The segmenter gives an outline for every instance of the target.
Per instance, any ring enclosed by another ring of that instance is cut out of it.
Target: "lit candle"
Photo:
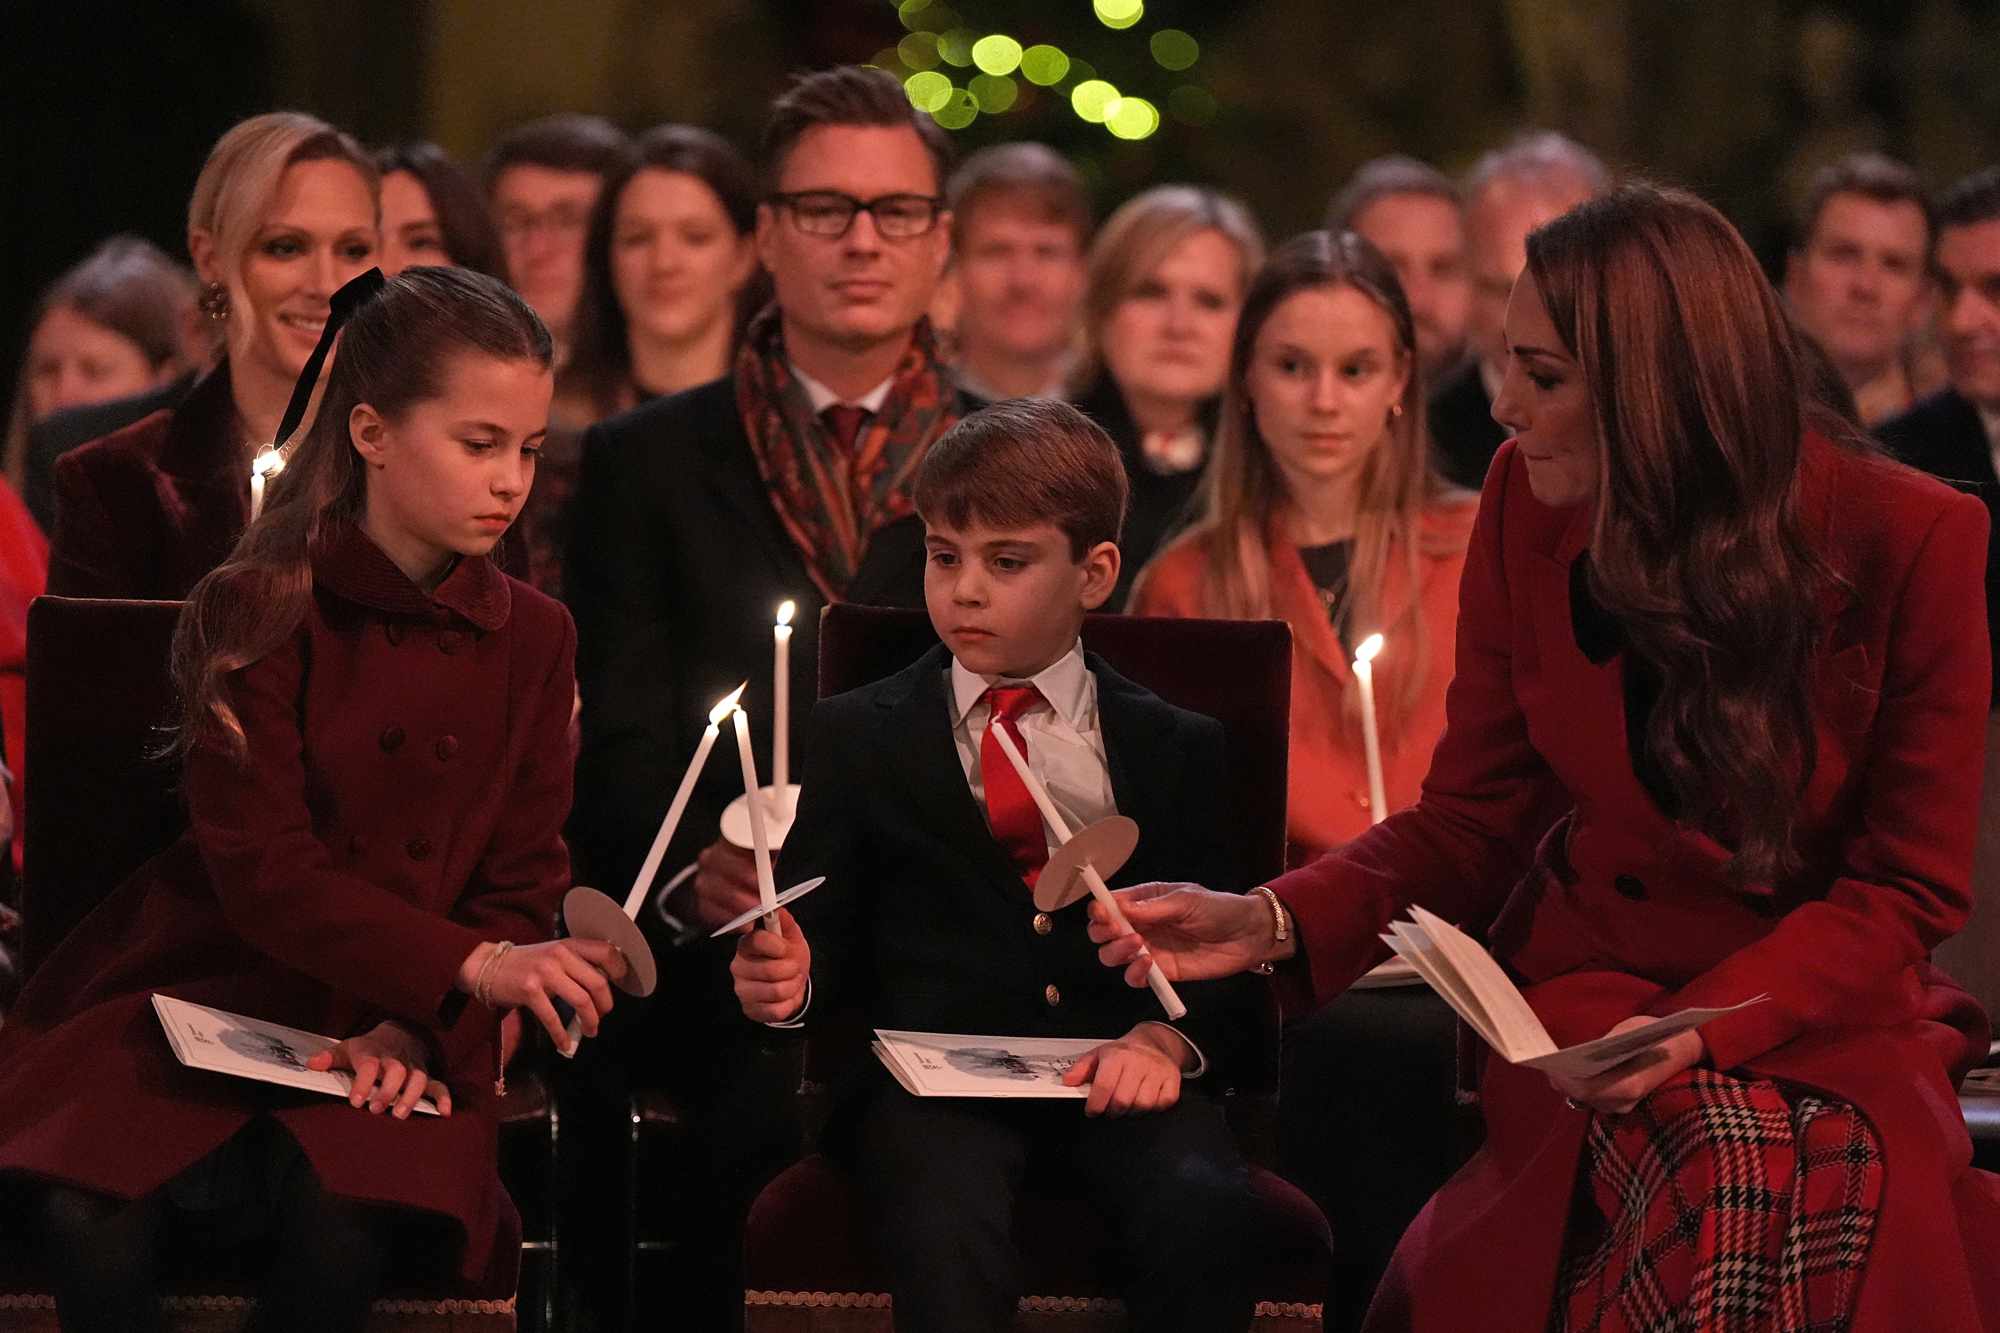
[[[751,747],[747,717],[739,705],[734,710],[734,721],[752,836],[753,852],[761,903],[765,913],[763,922],[767,929],[777,930],[775,882],[760,786]]]
[[[741,687],[719,702],[709,714],[709,720],[691,762],[687,768],[661,825],[624,903],[625,915],[635,918],[658,871],[661,862],[686,808],[694,786],[719,735],[719,723],[735,709],[745,687]]]
[[[1383,635],[1376,633],[1367,637],[1357,646],[1353,663],[1353,672],[1360,692],[1366,762],[1368,774],[1371,822],[1379,823],[1386,817],[1387,811],[1372,675],[1372,663],[1383,647]]]
[[[774,793],[777,800],[783,803],[789,780],[789,645],[792,634],[791,622],[796,610],[794,601],[787,600],[778,608],[774,630]]]
[[[266,446],[253,459],[250,480],[250,521],[255,522],[261,514],[267,478],[281,472],[285,465],[283,455],[274,447]]]
[[[1004,726],[994,719],[989,725],[1049,827],[1056,835],[1059,843],[1067,843],[1072,835],[1067,823],[1040,782],[1032,774],[1025,759]],[[1082,870],[1089,891],[1121,933],[1129,935],[1133,932],[1118,903],[1095,866],[1086,860]],[[1186,1007],[1156,962],[1150,962],[1148,974],[1148,984],[1170,1018],[1176,1020],[1186,1015]]]

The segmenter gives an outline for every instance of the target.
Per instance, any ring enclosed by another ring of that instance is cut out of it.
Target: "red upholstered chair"
[[[27,766],[38,775],[24,818],[30,847],[24,878],[24,963],[30,974],[105,895],[152,855],[169,845],[186,826],[174,769],[149,757],[159,746],[175,700],[165,664],[180,603],[42,597],[32,605],[29,622]],[[374,1332],[495,1333],[516,1328],[516,1298],[441,1290],[390,1292],[377,1302],[369,1327]],[[532,1172],[548,1177],[547,1197],[553,1199],[555,1114],[539,1077],[514,1078],[502,1110],[502,1155],[526,1158]],[[25,1263],[23,1238],[0,1239],[0,1333],[56,1333],[53,1299]],[[178,1331],[236,1328],[250,1300],[244,1283],[191,1274],[166,1297],[170,1326]],[[554,1310],[555,1236],[548,1228],[524,1244],[524,1276],[538,1279],[535,1313]]]
[[[1241,832],[1254,875],[1273,876],[1283,868],[1289,707],[1290,633],[1282,622],[1224,622],[1097,616],[1086,621],[1083,642],[1118,671],[1173,703],[1217,717],[1227,732],[1232,807],[1226,815]],[[745,1238],[746,1333],[874,1333],[890,1329],[890,1314],[883,1276],[864,1249],[856,1194],[842,1170],[818,1154],[791,1166],[760,1194],[748,1219]],[[1122,1310],[1096,1259],[1109,1242],[1097,1217],[1074,1203],[1027,1197],[1017,1218],[1028,1294],[1023,1300],[1021,1328],[1077,1330],[1123,1327]],[[1325,1218],[1304,1194],[1259,1164],[1253,1166],[1253,1187],[1260,1201],[1256,1328],[1266,1333],[1319,1327],[1332,1244]],[[822,613],[819,669],[822,698],[905,668],[937,641],[923,613],[836,605]],[[1254,1164],[1271,1157],[1278,1063],[1276,1005],[1265,1015],[1264,1083],[1226,1093],[1230,1114]],[[812,1067],[823,1061],[821,1037],[807,1056]]]

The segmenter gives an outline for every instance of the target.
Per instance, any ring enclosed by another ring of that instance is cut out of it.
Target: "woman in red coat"
[[[1740,236],[1694,197],[1635,186],[1584,205],[1535,233],[1507,315],[1508,369],[1494,413],[1516,433],[1488,476],[1465,575],[1447,727],[1419,803],[1341,850],[1270,885],[1280,903],[1153,886],[1133,892],[1129,917],[1169,975],[1206,976],[1292,956],[1293,1001],[1324,1004],[1385,953],[1377,934],[1414,902],[1482,929],[1559,1045],[1687,1007],[1763,1001],[1664,1042],[1589,1082],[1559,1081],[1489,1058],[1482,1087],[1487,1143],[1408,1229],[1369,1316],[1376,1329],[2000,1328],[2000,1181],[1974,1170],[1952,1087],[1987,1048],[1987,1020],[1927,959],[1965,921],[1990,665],[1981,623],[1987,522],[1981,504],[1853,444],[1832,442],[1802,425],[1794,355],[1780,307]],[[1100,929],[1106,962],[1130,964],[1141,943]]]
[[[518,1223],[497,1179],[492,1093],[498,1009],[526,1004],[563,1045],[552,995],[576,1006],[588,1033],[611,1003],[601,968],[623,971],[613,950],[592,942],[545,943],[570,872],[560,830],[569,805],[573,627],[558,605],[500,573],[485,556],[526,499],[551,397],[550,338],[530,310],[498,281],[459,270],[418,268],[367,301],[355,284],[337,294],[323,347],[358,298],[318,418],[230,561],[196,586],[182,615],[175,650],[190,831],[113,893],[36,972],[0,1039],[0,1170],[42,1179],[40,1224],[65,1329],[136,1329],[156,1324],[155,1257],[168,1230],[206,1249],[234,1237],[270,1237],[275,1246],[256,1316],[262,1328],[355,1328],[366,1314],[398,1209],[429,1217],[461,1279],[497,1296],[511,1293]],[[180,1066],[150,1011],[153,991],[346,1039],[313,1063],[353,1069],[352,1104]],[[447,1116],[408,1116],[427,1091]]]

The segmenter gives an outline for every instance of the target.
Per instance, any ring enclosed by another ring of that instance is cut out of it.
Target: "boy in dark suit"
[[[1110,1037],[1065,1076],[1091,1088],[1086,1103],[914,1098],[871,1062],[846,1083],[827,1142],[855,1168],[877,1249],[890,1270],[898,1329],[962,1333],[1010,1328],[1022,1284],[1011,1234],[1015,1201],[1024,1178],[1073,1193],[1103,1214],[1122,1262],[1132,1326],[1141,1330],[1241,1330],[1250,1320],[1243,1247],[1250,1206],[1248,1175],[1212,1090],[1251,1031],[1244,982],[1185,986],[1186,1019],[1168,1024],[1148,992],[1133,992],[1097,963],[1081,904],[1040,914],[1030,889],[1049,852],[1049,833],[988,723],[997,716],[1073,828],[1122,811],[1141,825],[1140,848],[1113,883],[1218,875],[1234,885],[1241,877],[1214,822],[1225,746],[1218,722],[1168,705],[1080,650],[1083,615],[1105,603],[1117,581],[1126,480],[1112,440],[1074,408],[1054,400],[1020,399],[974,412],[931,448],[914,488],[926,529],[926,604],[943,644],[897,675],[820,703],[812,715],[803,804],[782,856],[787,881],[824,874],[828,884],[780,917],[781,931],[748,931],[732,968],[745,1015],[773,1024],[858,1006],[870,1026],[995,1035]]]

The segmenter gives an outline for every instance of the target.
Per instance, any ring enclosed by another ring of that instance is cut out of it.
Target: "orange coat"
[[[1350,656],[1342,644],[1295,545],[1284,533],[1282,517],[1274,515],[1266,529],[1266,551],[1271,567],[1273,615],[1288,622],[1293,632],[1288,811],[1289,862],[1296,865],[1363,832],[1370,826],[1368,781],[1362,737],[1343,709],[1353,683]],[[1477,505],[1470,496],[1433,503],[1422,516],[1424,534],[1454,553],[1422,557],[1414,597],[1400,551],[1392,550],[1383,596],[1384,649],[1374,665],[1377,700],[1384,722],[1381,739],[1385,794],[1391,811],[1414,805],[1445,721],[1444,698],[1453,673],[1459,584]],[[1128,609],[1134,614],[1193,617],[1214,615],[1205,602],[1206,556],[1192,534],[1173,544],[1147,569]],[[1413,604],[1422,606],[1429,668],[1410,715],[1399,727],[1387,722],[1387,705],[1417,649],[1408,619]]]

